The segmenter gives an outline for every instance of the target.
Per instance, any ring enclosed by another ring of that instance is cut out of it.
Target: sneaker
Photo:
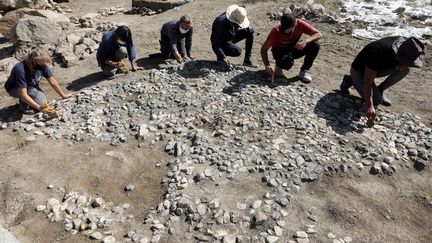
[[[39,112],[33,109],[24,109],[26,110],[21,110],[23,114],[28,115],[34,115]]]
[[[299,78],[300,78],[302,82],[307,83],[308,83],[312,82],[312,78],[309,72],[309,70],[304,69],[306,70],[301,70],[299,74]]]
[[[253,61],[248,60],[244,60],[243,65],[244,66],[252,68],[257,68],[260,67],[252,62]]]
[[[384,95],[382,95],[382,99],[383,99],[381,104],[385,106],[391,106],[392,104],[390,100]]]
[[[349,89],[353,84],[352,79],[350,75],[344,75],[343,80],[340,86],[341,93],[346,94],[344,95],[349,95],[350,91],[349,93]]]

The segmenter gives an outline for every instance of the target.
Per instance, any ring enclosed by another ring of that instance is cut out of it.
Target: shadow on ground
[[[22,112],[19,109],[19,105],[17,104],[15,105],[13,105],[0,109],[0,122],[13,122],[21,120],[23,116]]]
[[[79,78],[73,81],[66,87],[68,91],[69,90],[74,91],[78,91],[85,88],[95,85],[107,79],[105,75],[101,72],[95,72],[97,73],[90,74],[86,76]]]
[[[186,62],[184,65],[183,70],[179,71],[179,74],[185,78],[204,78],[208,76],[213,73],[228,72],[230,71],[230,68],[226,65],[216,61],[200,60],[196,60],[198,61],[194,61]]]
[[[136,61],[137,64],[142,67],[146,70],[159,68],[161,64],[165,64],[165,60],[163,58],[155,57],[149,58],[151,57],[143,57],[145,58],[141,58]]]
[[[326,124],[332,128],[335,132],[339,134],[344,135],[350,132],[362,133],[367,125],[359,123],[361,124],[355,122],[359,121],[364,111],[363,112],[362,102],[355,101],[361,99],[354,96],[346,96],[341,94],[337,91],[332,92],[327,94],[320,99],[315,106],[314,111],[317,116],[326,120]]]
[[[224,93],[230,95],[234,93],[238,93],[242,92],[242,89],[247,87],[248,85],[267,86],[271,88],[275,88],[279,86],[289,86],[300,80],[297,76],[289,78],[283,77],[275,78],[273,82],[267,73],[263,69],[258,71],[247,71],[236,76],[229,81],[230,86],[226,86],[222,91]]]

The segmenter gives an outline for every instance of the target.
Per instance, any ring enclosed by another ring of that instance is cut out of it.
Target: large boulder
[[[11,10],[16,9],[16,0],[0,0],[0,11],[7,11]]]
[[[23,8],[43,8],[48,4],[48,0],[0,0],[0,11],[8,11]]]
[[[45,18],[49,20],[54,23],[58,24],[61,26],[65,26],[69,24],[70,20],[65,15],[61,14],[48,10],[37,10],[26,8],[22,8],[17,10],[9,12],[0,19],[0,33],[5,37],[15,43],[18,42],[16,35],[15,27],[20,19],[27,15],[33,16],[37,16]]]
[[[19,10],[9,12],[5,15],[3,17],[0,21],[0,34],[1,34],[6,38],[14,42],[16,42],[15,34],[13,30],[20,18],[32,11],[31,9],[24,8]]]
[[[62,30],[59,25],[43,17],[33,16],[26,15],[18,21],[17,26],[16,24],[15,31],[16,39],[20,42],[30,43],[35,44],[54,44],[58,41],[62,34]]]
[[[70,24],[70,19],[66,16],[62,14],[49,10],[34,10],[32,14],[31,15],[43,17],[53,22],[62,26],[66,26],[66,25]]]

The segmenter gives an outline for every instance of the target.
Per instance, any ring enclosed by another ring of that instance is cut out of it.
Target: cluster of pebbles
[[[108,142],[115,146],[135,138],[145,145],[163,144],[165,151],[173,157],[168,163],[169,170],[162,182],[167,191],[162,202],[144,217],[144,223],[151,225],[154,243],[164,233],[181,236],[198,241],[212,241],[235,242],[239,240],[273,242],[283,239],[291,239],[296,242],[308,242],[313,235],[295,234],[286,230],[284,218],[289,215],[288,207],[303,183],[317,180],[322,174],[329,175],[368,172],[382,176],[389,176],[403,169],[414,169],[421,171],[430,163],[432,143],[432,130],[420,122],[419,118],[409,114],[400,114],[379,110],[377,124],[371,129],[365,125],[363,102],[335,93],[325,94],[309,85],[290,83],[285,79],[276,80],[275,85],[264,75],[239,69],[228,70],[214,62],[187,62],[180,70],[153,70],[140,80],[127,80],[111,85],[100,85],[80,91],[71,100],[59,101],[52,104],[61,108],[59,119],[45,121],[38,116],[20,121],[0,124],[3,129],[24,130],[33,134],[28,141],[36,141],[40,135],[55,139],[68,139],[76,142],[97,140]],[[246,200],[239,194],[234,202],[228,200],[228,196],[202,190],[209,186],[227,187],[245,179],[252,181],[250,186],[258,188],[254,198]],[[67,207],[57,204],[62,216],[58,218],[52,207],[43,209],[50,213],[48,218],[65,220],[72,230],[79,231],[74,226],[74,218],[68,217]],[[98,218],[84,219],[84,213],[78,214],[71,212],[85,223],[84,233],[93,221],[93,226],[105,225]],[[113,212],[114,207],[109,206],[102,210],[110,213],[112,221],[126,218]],[[86,206],[75,210],[90,210],[91,199],[85,199],[81,204]],[[340,242],[350,242],[342,239],[334,239]],[[317,221],[313,214],[310,220]],[[71,198],[77,199],[75,193]]]
[[[85,195],[81,195],[76,192],[69,192],[64,195],[62,200],[51,198],[47,200],[46,204],[43,204],[36,206],[35,210],[46,214],[47,218],[50,222],[62,222],[65,230],[73,235],[75,235],[79,233],[90,238],[90,239],[99,240],[105,243],[115,242],[116,240],[112,232],[108,230],[104,231],[102,230],[109,228],[114,224],[122,224],[134,217],[131,215],[127,215],[126,212],[130,205],[128,204],[124,204],[120,206],[116,206],[111,202],[106,202],[100,197],[92,198]]]

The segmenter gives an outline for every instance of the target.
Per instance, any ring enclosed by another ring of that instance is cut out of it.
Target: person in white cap
[[[242,49],[236,44],[242,40],[246,39],[246,47],[243,65],[251,67],[258,67],[253,64],[251,59],[254,36],[254,30],[250,27],[250,23],[245,8],[236,5],[232,5],[227,8],[227,10],[216,18],[213,24],[211,38],[212,48],[216,55],[218,61],[223,62],[230,66],[230,63],[226,56],[231,56],[236,57],[241,55]]]
[[[345,75],[340,86],[341,92],[345,94],[349,94],[349,89],[352,85],[364,99],[367,106],[367,111],[368,125],[373,126],[376,116],[375,106],[381,104],[387,106],[391,105],[390,100],[384,95],[384,91],[400,81],[410,73],[410,67],[422,67],[423,63],[425,45],[421,41],[414,37],[408,38],[400,36],[391,36],[370,43],[364,48],[360,52],[355,59],[351,66],[350,75]],[[388,77],[379,85],[375,85],[375,78]]]

